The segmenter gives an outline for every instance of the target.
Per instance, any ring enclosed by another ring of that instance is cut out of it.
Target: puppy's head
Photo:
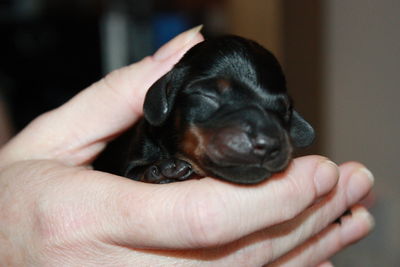
[[[174,147],[175,156],[190,161],[198,174],[216,177],[238,183],[256,183],[268,178],[271,174],[284,170],[290,160],[293,147],[306,147],[314,140],[314,130],[292,107],[292,102],[287,93],[285,79],[278,62],[271,53],[252,41],[234,36],[226,36],[200,43],[190,50],[174,68],[155,83],[148,92],[144,104],[144,115],[149,124],[158,128],[160,138]]]

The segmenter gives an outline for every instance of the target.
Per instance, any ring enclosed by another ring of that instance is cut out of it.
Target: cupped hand
[[[39,117],[0,150],[0,266],[232,266],[316,266],[341,249],[365,236],[373,226],[371,217],[365,208],[356,204],[371,190],[373,180],[371,173],[359,163],[351,162],[338,167],[324,157],[312,156],[295,159],[286,171],[256,186],[240,186],[209,178],[162,185],[146,184],[90,169],[90,164],[109,141],[129,127],[140,117],[144,95],[149,86],[170,69],[189,48],[202,40],[197,28],[180,35],[160,49],[156,54],[128,67],[115,71],[82,92],[61,107]],[[350,208],[352,213],[341,217],[341,223],[333,222]]]

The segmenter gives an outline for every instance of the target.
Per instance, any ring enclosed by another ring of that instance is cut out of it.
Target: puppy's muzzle
[[[280,125],[275,116],[267,113],[258,109],[247,109],[241,111],[236,114],[229,114],[227,119],[228,123],[215,129],[206,146],[206,153],[210,160],[216,164],[223,167],[234,166],[241,166],[245,165],[249,166],[265,168],[270,171],[278,171],[285,168],[291,156],[291,147],[287,133]],[[240,113],[240,118],[235,116]]]

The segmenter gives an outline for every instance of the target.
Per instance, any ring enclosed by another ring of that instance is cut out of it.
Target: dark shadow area
[[[295,102],[294,104],[297,110],[312,124],[316,131],[316,139],[311,147],[301,151],[301,154],[317,154],[321,153],[324,135],[323,131],[324,126],[321,102],[322,98],[322,76],[323,72],[322,65],[322,5],[321,1],[315,0],[295,1],[285,0],[283,9],[284,13],[283,35],[285,60],[284,65],[289,91]]]
[[[81,90],[101,77],[100,50],[97,15],[83,11],[77,12],[74,8],[61,6],[54,7],[51,5],[43,7],[40,15],[25,14],[17,9],[12,9],[10,3],[10,11],[7,16],[3,16],[0,20],[0,35],[2,36],[0,44],[0,73],[8,81],[5,87],[5,94],[9,104],[14,125],[17,131],[21,129],[34,118],[44,112],[59,106]],[[2,14],[8,10],[3,7]]]

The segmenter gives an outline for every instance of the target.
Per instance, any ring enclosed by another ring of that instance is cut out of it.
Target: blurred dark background
[[[47,110],[57,107],[79,91],[98,79],[111,70],[133,62],[151,53],[158,47],[179,33],[204,20],[206,1],[193,1],[193,6],[182,1],[144,1],[118,0],[114,1],[74,0],[65,1],[59,0],[48,1],[44,0],[0,0],[0,71],[3,94],[7,98],[15,129],[19,130],[35,117]]]
[[[25,126],[38,115],[62,104],[78,92],[113,70],[138,60],[152,53],[164,43],[179,33],[196,25],[204,24],[203,34],[207,37],[228,33],[238,34],[255,40],[274,52],[284,67],[290,92],[294,99],[296,108],[315,126],[318,136],[314,145],[303,153],[316,153],[326,155],[339,163],[348,160],[363,161],[376,175],[375,204],[372,210],[377,220],[376,230],[370,237],[335,257],[336,266],[397,266],[400,262],[400,234],[398,229],[400,224],[400,178],[397,160],[398,156],[400,129],[399,116],[400,50],[400,1],[392,0],[371,1],[357,0],[342,1],[318,0],[291,1],[287,0],[57,0],[0,0],[0,145]],[[115,171],[114,153],[123,155],[116,141],[96,162],[96,168]]]

